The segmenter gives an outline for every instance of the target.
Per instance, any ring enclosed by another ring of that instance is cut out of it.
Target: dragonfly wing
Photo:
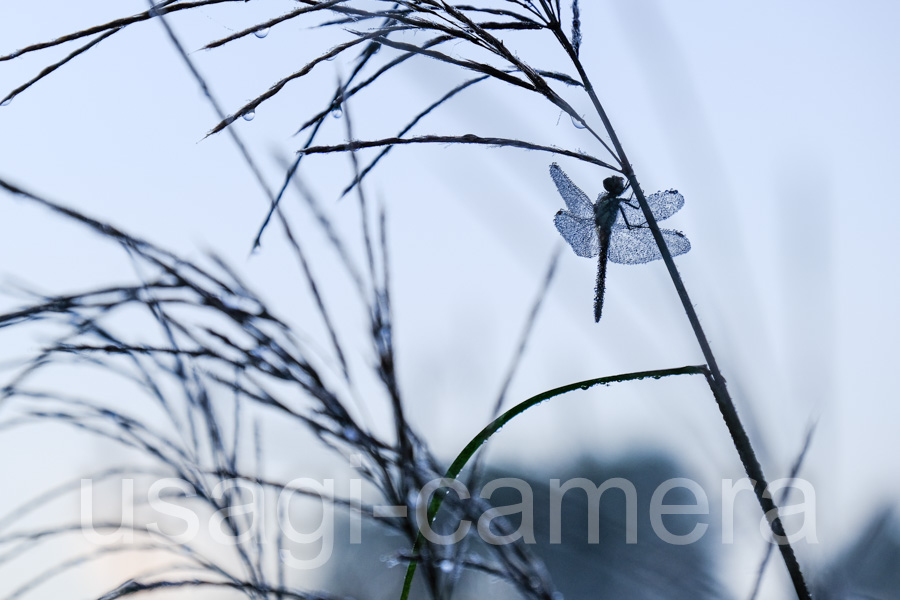
[[[554,222],[557,229],[564,239],[570,244],[576,255],[589,258],[599,255],[599,242],[593,217],[589,219],[578,217],[565,210],[561,210],[555,215]]]
[[[675,190],[667,190],[653,193],[646,197],[649,208],[657,221],[667,219],[683,207],[684,203],[684,196]],[[646,224],[643,213],[638,204],[637,200],[634,199],[628,203],[622,202],[620,205],[630,225],[635,226],[640,226]],[[618,218],[618,222],[624,225],[621,213]]]
[[[570,213],[577,217],[594,219],[593,205],[588,197],[579,187],[575,185],[556,163],[550,165],[550,174]]]
[[[608,258],[613,262],[620,264],[642,264],[663,258],[649,228],[644,227],[631,229],[617,225],[612,228]],[[661,233],[672,256],[677,256],[688,252],[691,247],[689,240],[683,233],[669,229],[660,229]]]

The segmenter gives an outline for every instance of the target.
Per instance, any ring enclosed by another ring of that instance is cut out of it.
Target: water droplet
[[[9,105],[11,103],[12,99],[13,98],[9,98],[0,103],[0,106],[4,107]]]
[[[336,108],[332,111],[331,116],[337,119],[341,118],[343,115],[343,110],[339,107],[337,108]]]
[[[583,390],[587,390],[592,386],[589,384],[581,384],[580,387]]]
[[[252,121],[255,117],[255,111],[251,110],[242,115],[243,119],[246,121]]]
[[[440,570],[444,573],[450,573],[453,571],[454,565],[453,561],[447,559],[440,561],[439,566]]]
[[[270,30],[269,26],[264,28],[254,31],[254,35],[258,38],[260,39],[265,38],[268,34]]]
[[[585,129],[586,125],[581,121],[575,118],[577,117],[573,116],[570,116],[571,120],[574,127],[578,129]]]
[[[385,563],[388,568],[393,568],[399,565],[400,561],[395,557],[391,555],[386,555],[381,557],[381,561]]]
[[[332,55],[334,56],[330,56],[325,59],[327,61],[331,61],[335,60],[336,56],[337,55]]]
[[[356,442],[359,438],[359,432],[353,426],[347,426],[342,429],[342,434],[345,439],[350,442]]]

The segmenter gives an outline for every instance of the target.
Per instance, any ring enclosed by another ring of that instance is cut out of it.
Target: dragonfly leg
[[[625,212],[622,208],[620,203],[619,207],[619,211],[628,229],[633,229],[641,227],[640,225],[633,225],[629,223],[627,216]],[[627,204],[633,208],[639,209],[639,206],[635,206],[628,202],[622,202]]]

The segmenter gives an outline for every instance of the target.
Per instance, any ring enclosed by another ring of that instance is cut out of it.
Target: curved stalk
[[[703,374],[709,381],[709,372],[705,366],[683,366],[685,367],[636,372],[592,379],[569,384],[540,393],[514,406],[499,416],[481,430],[464,448],[446,471],[443,479],[456,479],[469,461],[484,444],[505,425],[523,412],[552,398],[576,390],[586,390],[596,386],[651,378],[658,379],[669,376]],[[418,563],[418,556],[425,539],[420,525],[412,550],[412,557],[408,565],[400,600],[408,600]],[[436,493],[430,501],[427,512],[427,519],[429,524],[433,523],[444,497]]]

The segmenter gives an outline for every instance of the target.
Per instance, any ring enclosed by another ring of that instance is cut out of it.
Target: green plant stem
[[[682,279],[677,269],[622,145],[576,53],[562,31],[559,21],[555,21],[551,26],[557,38],[568,53],[597,112],[603,123],[622,166],[621,172],[628,180],[635,194],[685,311],[710,372],[708,382],[747,475],[751,479],[756,496],[778,545],[798,597],[802,600],[811,600],[811,595],[792,547],[786,537],[775,502],[767,492],[768,484],[760,464],[728,390],[713,353]]]
[[[592,379],[578,382],[555,388],[536,395],[518,404],[506,411],[485,427],[466,445],[446,471],[444,479],[456,479],[464,467],[482,445],[511,420],[530,408],[557,396],[576,390],[586,390],[597,385],[606,385],[613,383],[651,378],[658,379],[668,376],[702,374],[709,378],[709,370],[704,366],[687,366],[676,368],[637,372]],[[418,555],[424,543],[424,537],[420,528],[412,549],[412,555],[407,571],[401,595],[401,600],[408,600],[412,583],[418,562]],[[429,524],[433,522],[443,501],[443,495],[433,494],[426,516]]]

